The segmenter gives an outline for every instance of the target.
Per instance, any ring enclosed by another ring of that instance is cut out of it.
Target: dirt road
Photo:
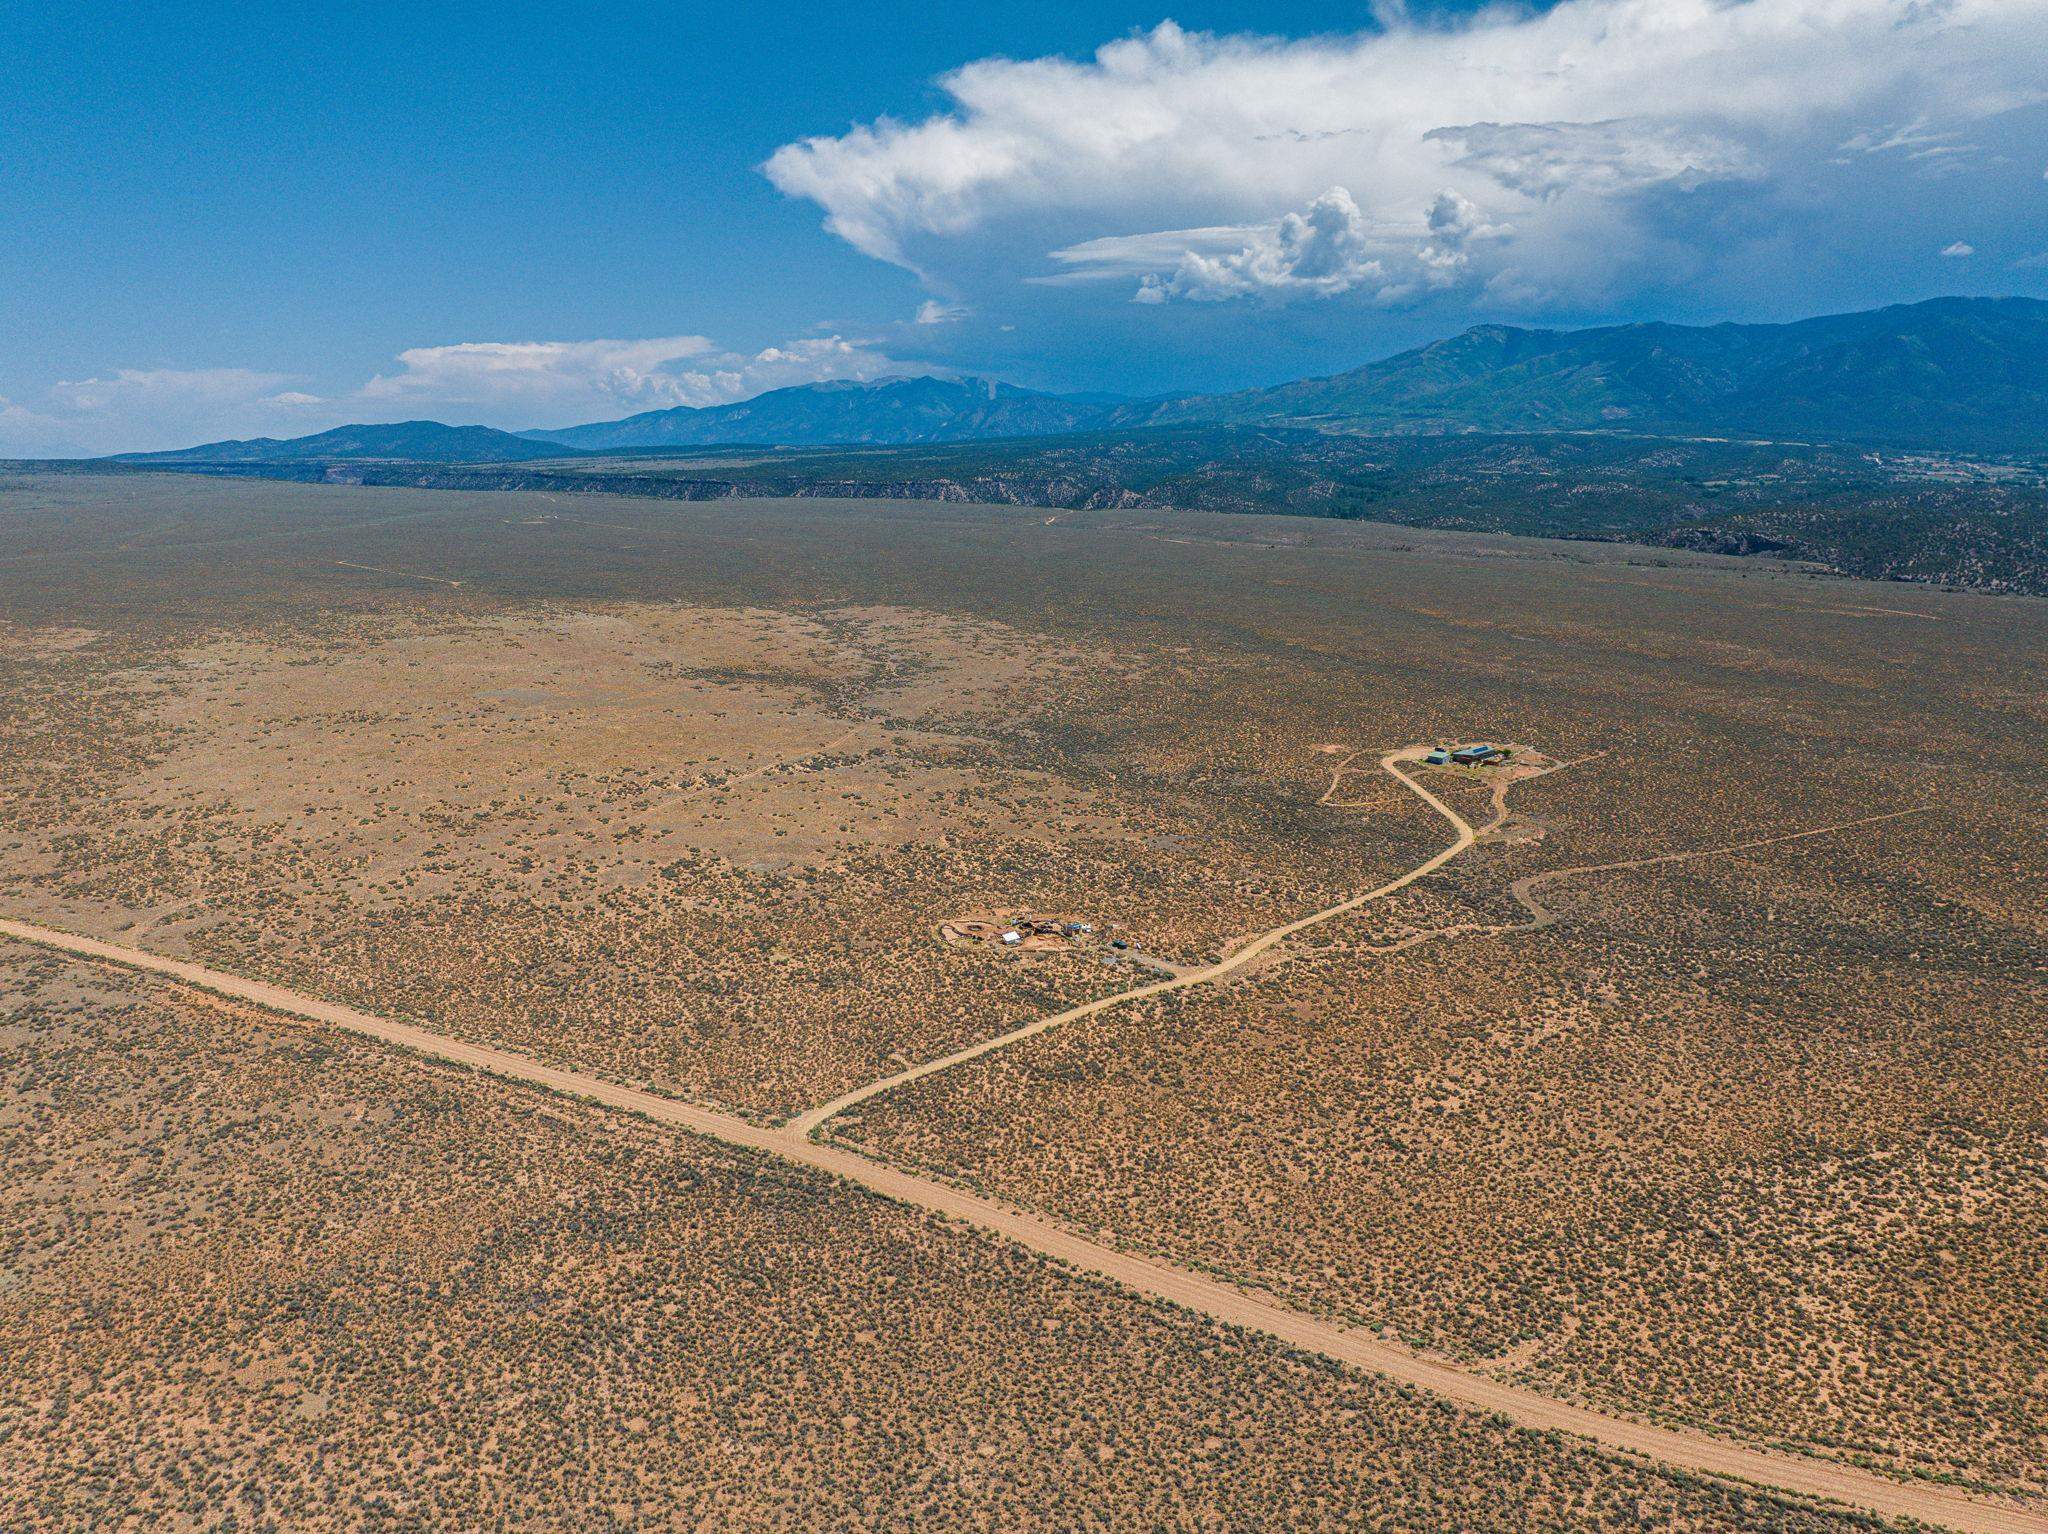
[[[792,1125],[772,1128],[294,992],[206,967],[19,921],[0,919],[0,935],[147,973],[509,1079],[628,1112],[826,1172],[875,1192],[1017,1242],[1088,1275],[1428,1391],[1472,1409],[1501,1414],[1524,1428],[1583,1436],[1613,1451],[1641,1455],[1684,1470],[1736,1479],[1977,1534],[2048,1534],[2048,1514],[1972,1497],[1940,1486],[1896,1482],[1850,1467],[1732,1444],[1701,1433],[1663,1428],[1598,1413],[1410,1352],[1373,1334],[1329,1322],[1166,1263],[1101,1246],[1047,1220],[809,1139]],[[1375,896],[1369,895],[1268,935],[1269,943]],[[1410,882],[1470,844],[1466,826],[1456,845],[1402,880]],[[1464,823],[1413,782],[1409,785],[1462,827]]]
[[[789,1121],[785,1128],[806,1137],[843,1111],[875,1096],[1018,1043],[1051,1029],[1152,997],[1215,982],[1240,969],[1288,937],[1351,912],[1394,893],[1444,866],[1475,843],[1478,832],[1451,808],[1399,768],[1399,763],[1417,761],[1427,748],[1411,747],[1382,756],[1380,765],[1455,826],[1456,837],[1451,845],[1388,883],[1261,934],[1215,964],[1168,979],[1129,989],[1031,1022],[1010,1031],[874,1081],[805,1112]],[[1340,766],[1333,777],[1332,792],[1346,769]]]
[[[794,1117],[786,1127],[806,1137],[853,1106],[904,1085],[1011,1046],[1045,1031],[1151,997],[1210,983],[1229,976],[1288,937],[1354,911],[1393,894],[1442,867],[1474,845],[1478,837],[1498,828],[1507,819],[1506,793],[1513,784],[1561,771],[1577,762],[1559,763],[1497,779],[1492,792],[1493,817],[1485,827],[1476,828],[1399,767],[1422,759],[1429,747],[1413,746],[1385,754],[1378,764],[1452,824],[1457,835],[1453,843],[1421,864],[1385,884],[1262,934],[1215,964],[1187,971],[1170,979],[1136,987],[1027,1023],[1013,1030],[871,1082]],[[1329,786],[1316,802],[1324,807],[1347,808],[1333,798],[1345,777],[1353,770],[1354,753],[1333,768]],[[1422,934],[1380,951],[1394,951],[1440,934]]]
[[[1559,918],[1536,898],[1536,891],[1544,886],[1578,876],[1643,868],[1727,855],[1834,834],[1855,828],[1925,813],[1929,807],[1924,805],[1869,815],[1804,830],[1706,848],[1678,851],[1613,862],[1552,869],[1523,877],[1510,885],[1510,895],[1530,913],[1531,921],[1518,927],[1487,928],[1488,933],[1535,930],[1553,924]]]

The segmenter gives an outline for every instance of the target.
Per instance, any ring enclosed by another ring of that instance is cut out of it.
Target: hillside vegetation
[[[1144,414],[1147,421],[1313,422],[1344,430],[1517,432],[1597,429],[1862,442],[1974,451],[2039,452],[2048,441],[2048,304],[2034,299],[1950,299],[1775,325],[1690,326],[1650,323],[1576,331],[1530,330],[1492,324],[1343,374],[1239,394],[1169,402]]]

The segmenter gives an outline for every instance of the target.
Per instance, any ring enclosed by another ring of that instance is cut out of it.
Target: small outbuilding
[[[1448,764],[1451,758],[1449,749],[1440,747],[1429,752],[1424,758],[1425,764],[1440,766]]]

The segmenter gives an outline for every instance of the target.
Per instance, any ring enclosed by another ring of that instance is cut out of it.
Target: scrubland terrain
[[[711,449],[493,464],[411,458],[197,464],[195,472],[471,491],[501,490],[710,501],[736,496],[849,498],[1019,505],[1056,510],[1141,508],[1176,520],[1186,511],[1371,519],[1410,526],[1633,542],[1803,564],[1861,577],[2048,596],[2048,464],[2040,458],[1892,451],[1817,442],[1574,433],[1380,435],[1266,424],[1169,428],[897,446]],[[106,464],[60,466],[104,475]]]
[[[1144,978],[1128,963],[947,945],[936,927],[963,910],[1077,913],[1154,954],[1195,963],[1422,863],[1453,829],[1372,762],[1416,741],[1513,740],[1569,767],[1511,789],[1508,820],[1434,875],[1266,952],[1222,982],[1108,1010],[858,1104],[824,1134],[1572,1400],[2041,1503],[2048,1455],[2048,915],[2039,901],[2048,617],[2037,603],[1825,580],[1703,556],[1276,519],[767,502],[691,503],[128,478],[0,479],[0,913],[207,963],[768,1121]],[[21,1070],[8,1125],[42,1148],[7,1289],[10,1347],[63,1350],[75,1260],[107,1282],[106,1357],[163,1392],[149,1422],[211,1422],[212,1488],[318,1499],[322,1482],[223,1380],[270,1357],[310,1380],[355,1357],[370,1383],[321,1420],[337,1435],[390,1408],[378,1445],[424,1517],[599,1526],[886,1526],[910,1509],[1001,1528],[1050,1498],[1109,1527],[1765,1527],[1794,1516],[1545,1446],[1055,1277],[1021,1256],[796,1173],[193,1001],[21,951],[1,984]],[[46,1497],[177,1498],[61,1444],[46,1403],[89,1394],[84,1377],[14,1403]],[[148,1217],[272,1288],[140,1281]],[[394,1233],[325,1289],[294,1288],[270,1243],[314,1266],[382,1199]],[[127,1139],[157,1137],[149,1175],[49,1114],[90,1116],[127,1092]],[[1485,772],[1415,771],[1457,813],[1484,825],[1495,802]],[[1043,1358],[1010,1342],[1063,1315],[1128,1329]],[[1044,1460],[969,1423],[1079,1422]],[[260,1133],[269,1149],[210,1173],[176,1147]],[[1570,871],[1834,826],[1830,834],[1678,862]],[[336,1480],[335,1527],[375,1526],[378,1487]],[[611,1286],[660,1298],[605,1350],[570,1339],[620,1325]],[[783,1415],[795,1377],[832,1379],[834,1410]],[[481,1421],[523,1434],[490,1492]],[[867,1277],[911,1265],[917,1305],[878,1303]],[[678,1233],[681,1167],[722,1202]],[[550,1329],[517,1304],[554,1284],[574,1323]],[[692,1425],[723,1402],[740,1437],[714,1452]],[[668,1302],[711,1315],[673,1355]],[[251,1307],[166,1320],[174,1293]],[[529,1380],[509,1414],[480,1392],[508,1370]],[[1266,1458],[1217,1476],[1211,1437]],[[907,1381],[935,1370],[960,1393],[927,1403]],[[1373,1411],[1369,1453],[1328,1429]],[[192,1475],[196,1446],[137,1461]],[[398,1129],[375,1106],[428,1098]]]
[[[1016,901],[1087,914],[1163,956],[1199,958],[1305,904],[1323,903],[1402,857],[1412,815],[1389,841],[1364,838],[1300,800],[1193,784],[1156,794],[1149,780],[1266,743],[1222,738],[1195,756],[1180,735],[1145,741],[1148,711],[1189,693],[1171,678],[1185,645],[1091,654],[1053,634],[889,606],[783,610],[644,602],[546,604],[486,613],[447,586],[456,614],[414,606],[175,636],[142,663],[83,644],[73,665],[49,665],[51,638],[22,637],[20,708],[47,716],[83,706],[93,715],[19,735],[23,798],[8,862],[24,911],[449,1025],[676,1094],[784,1116],[889,1068],[1129,982],[1131,966],[960,953],[935,940],[936,923],[955,912]],[[1122,727],[1131,783],[1092,749],[1099,733]],[[1189,817],[1228,834],[1189,837]]]
[[[2039,943],[1949,906],[1901,864],[1923,824],[1915,817],[1722,860],[1559,881],[1543,893],[1562,919],[1544,930],[1466,933],[1380,955],[1338,941],[1225,988],[1147,1002],[867,1103],[841,1132],[871,1151],[956,1174],[983,1191],[1057,1211],[1090,1229],[1184,1258],[1561,1394],[1911,1471],[2038,1489],[2048,1456],[2048,1199]],[[1382,917],[1366,944],[1467,923],[1514,924],[1520,912],[1449,901]],[[1567,815],[1530,784],[1551,841],[1563,841]],[[1503,883],[1526,853],[1501,849]],[[1461,880],[1487,870],[1484,848]]]
[[[181,989],[0,944],[0,979],[12,1001],[0,1038],[8,1286],[0,1296],[1,1523],[10,1529],[852,1529],[1039,1526],[1054,1508],[1060,1527],[1315,1528],[1365,1520],[1381,1528],[1836,1530],[1860,1524],[1562,1446],[1064,1277],[1037,1259],[801,1172],[254,1013]]]

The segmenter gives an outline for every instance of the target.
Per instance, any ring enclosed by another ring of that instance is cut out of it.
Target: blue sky
[[[1236,386],[1340,368],[1480,320],[1563,325],[1649,317],[1771,319],[1955,292],[2048,292],[2048,0],[1582,0],[1521,12],[1294,3],[911,6],[877,0],[867,6],[678,6],[13,7],[0,32],[0,455],[103,451],[414,416],[544,426],[727,398],[810,378],[935,369],[992,373],[1030,386],[1139,392]]]

